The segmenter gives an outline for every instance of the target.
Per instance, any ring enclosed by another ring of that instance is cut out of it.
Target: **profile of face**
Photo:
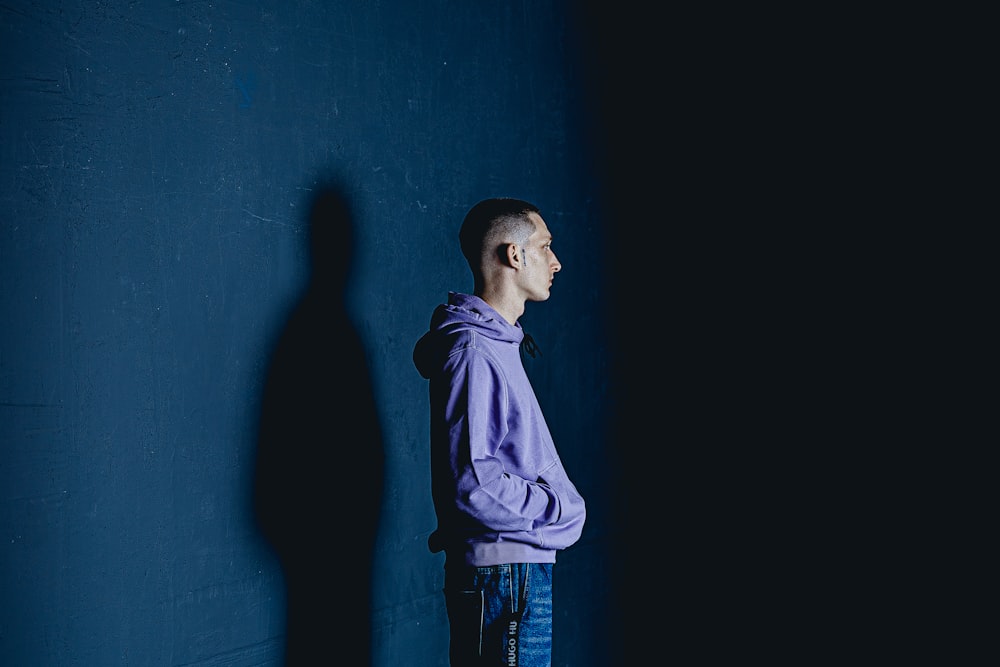
[[[518,274],[518,281],[527,301],[543,301],[548,300],[555,273],[561,270],[561,264],[552,249],[552,236],[544,220],[536,213],[530,213],[529,216],[535,224],[535,230],[527,240],[521,250],[523,254],[522,263],[522,269]]]

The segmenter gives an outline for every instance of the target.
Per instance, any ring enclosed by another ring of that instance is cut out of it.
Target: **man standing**
[[[412,358],[420,374],[429,381],[432,492],[439,525],[428,541],[432,552],[445,551],[445,597],[451,633],[450,658],[452,667],[486,665],[548,666],[551,662],[552,620],[552,571],[557,552],[578,541],[585,521],[585,503],[565,472],[520,358],[520,346],[525,337],[518,320],[528,301],[546,301],[560,264],[552,249],[552,237],[536,205],[514,198],[491,198],[480,202],[468,211],[459,233],[460,246],[474,277],[474,294],[449,292],[448,302],[435,308],[428,331],[416,344]]]

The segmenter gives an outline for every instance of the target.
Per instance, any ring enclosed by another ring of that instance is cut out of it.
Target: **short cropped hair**
[[[462,252],[474,272],[478,272],[483,256],[487,253],[493,252],[503,245],[509,243],[524,245],[535,230],[534,222],[528,217],[530,213],[539,213],[538,207],[530,202],[508,197],[497,197],[483,200],[472,207],[466,215],[459,233],[459,238]]]

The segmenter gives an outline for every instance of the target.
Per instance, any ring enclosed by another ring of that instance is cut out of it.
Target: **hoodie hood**
[[[447,303],[438,305],[432,313],[429,329],[416,343],[413,354],[413,360],[418,372],[427,380],[439,369],[463,333],[476,333],[494,341],[520,345],[525,335],[519,323],[512,325],[482,299],[476,296],[449,291]]]

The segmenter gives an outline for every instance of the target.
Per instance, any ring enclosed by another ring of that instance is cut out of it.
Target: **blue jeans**
[[[552,623],[552,564],[515,563],[481,567],[446,567],[444,592],[450,627],[450,667],[505,667],[516,664],[520,667],[549,667],[551,663]],[[517,627],[518,662],[512,662],[512,630]],[[519,619],[516,614],[523,611]]]

